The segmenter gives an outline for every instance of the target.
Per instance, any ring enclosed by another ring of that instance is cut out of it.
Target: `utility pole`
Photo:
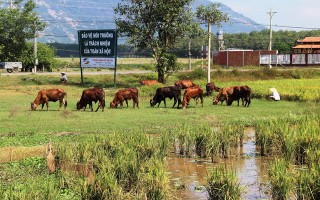
[[[34,60],[35,58],[34,63],[34,73],[38,72],[37,71],[37,66],[38,62],[37,55],[37,39],[35,34],[34,43]]]
[[[188,45],[188,49],[189,63],[189,71],[191,71],[191,40],[190,39]]]
[[[271,51],[272,49],[272,19],[273,15],[277,13],[278,12],[273,12],[271,8],[269,12],[266,13],[269,14],[270,23],[268,24],[270,25],[269,30],[270,31],[269,36],[269,46],[268,50]],[[269,68],[272,68],[271,61],[271,55],[270,53],[269,62]]]
[[[13,3],[12,0],[10,0],[10,9],[11,11],[13,7]]]
[[[269,44],[269,51],[273,50],[272,49],[272,19],[273,15],[277,13],[278,12],[273,12],[271,8],[269,12],[266,13],[269,14],[270,18],[269,17],[270,21],[270,26],[269,31],[270,29]]]
[[[211,24],[209,21],[208,26],[208,57],[207,76],[208,76],[207,79],[207,83],[210,83],[211,81],[210,73],[211,69],[210,70],[211,59],[210,61],[211,55]]]

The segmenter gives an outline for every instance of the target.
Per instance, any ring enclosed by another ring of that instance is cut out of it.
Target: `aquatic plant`
[[[295,186],[295,180],[294,175],[292,169],[289,168],[289,163],[283,159],[276,159],[270,166],[269,173],[271,188],[272,199],[281,200],[289,199],[290,195],[293,195],[293,191]]]
[[[222,165],[220,165],[220,166],[208,172],[207,179],[207,184],[206,188],[209,196],[208,199],[211,200],[236,200],[241,199],[241,196],[242,190],[239,183],[235,172],[233,171],[229,172],[226,166]]]

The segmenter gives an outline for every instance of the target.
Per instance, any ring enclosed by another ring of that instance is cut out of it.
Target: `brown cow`
[[[156,80],[141,80],[140,83],[141,87],[143,84],[145,86],[149,86],[157,84],[161,84]]]
[[[214,85],[216,84],[209,82],[211,83],[207,83],[206,86],[206,96],[208,96],[212,94],[212,90],[213,91],[219,92],[220,88],[216,86]]]
[[[49,103],[49,101],[51,101],[55,102],[59,100],[59,111],[63,103],[64,107],[65,110],[67,106],[67,102],[65,98],[67,95],[67,94],[64,90],[60,89],[51,89],[45,90],[45,89],[39,91],[37,96],[35,100],[31,104],[31,110],[36,110],[37,107],[41,104],[42,104],[42,109],[41,109],[42,111],[45,103],[48,111]]]
[[[242,105],[245,107],[249,107],[249,106],[251,102],[251,91],[250,87],[246,86],[230,86],[232,87],[228,87],[220,89],[219,93],[213,100],[213,104],[215,104],[216,105],[219,101],[224,102],[222,101],[226,100],[228,106],[231,106],[233,101],[237,100],[238,102],[238,107],[240,98],[242,101]]]
[[[91,89],[87,89],[83,90],[82,95],[80,99],[77,103],[76,108],[77,106],[77,110],[84,108],[84,112],[88,104],[91,109],[92,112],[93,110],[92,102],[99,102],[98,105],[97,109],[95,111],[97,112],[100,107],[104,112],[105,102],[105,93],[103,89],[104,88],[89,88]]]
[[[133,100],[133,108],[135,108],[135,104],[139,109],[138,91],[136,88],[127,88],[129,89],[118,90],[120,91],[116,92],[115,96],[112,102],[110,102],[110,108],[117,108],[118,104],[120,104],[120,108],[123,108],[123,101],[127,101],[126,102],[128,108],[128,104],[127,100]]]
[[[181,87],[181,89],[184,89],[195,86],[197,85],[195,84],[190,80],[178,80],[180,81],[176,81],[175,84],[177,86]]]
[[[195,99],[196,103],[196,107],[198,103],[198,98],[202,99],[201,100],[202,108],[203,106],[203,95],[204,97],[203,91],[200,87],[196,86],[192,87],[190,87],[185,90],[182,103],[182,108],[185,109],[189,104],[191,98]]]

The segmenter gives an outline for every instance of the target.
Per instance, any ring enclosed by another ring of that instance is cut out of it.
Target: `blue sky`
[[[292,30],[299,31],[309,28],[315,28],[320,29],[320,0],[210,0],[216,2],[220,2],[226,5],[235,11],[248,17],[258,23],[264,25],[269,25],[269,16],[267,13],[271,9],[277,13],[273,15],[272,24],[279,26],[274,28],[274,30],[284,29],[288,29]],[[293,27],[303,27],[301,28],[295,28]],[[281,26],[286,26],[284,27],[279,27]]]

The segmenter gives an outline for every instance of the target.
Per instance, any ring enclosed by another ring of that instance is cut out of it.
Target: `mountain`
[[[113,10],[121,0],[35,0],[37,7],[35,11],[39,14],[42,20],[47,23],[47,28],[40,34],[39,41],[42,42],[48,42],[52,43],[56,42],[61,43],[77,43],[77,31],[80,30],[109,29],[114,29],[115,25],[114,20],[115,16]],[[264,26],[258,25],[252,20],[231,9],[225,5],[221,3],[221,11],[228,14],[231,22],[222,24],[222,30],[226,33],[234,33],[245,32],[247,33],[255,30],[259,31],[267,28]],[[192,4],[192,8],[194,11],[198,5],[207,5],[212,2],[208,0],[197,0]],[[217,31],[217,27],[213,27],[213,31]]]

